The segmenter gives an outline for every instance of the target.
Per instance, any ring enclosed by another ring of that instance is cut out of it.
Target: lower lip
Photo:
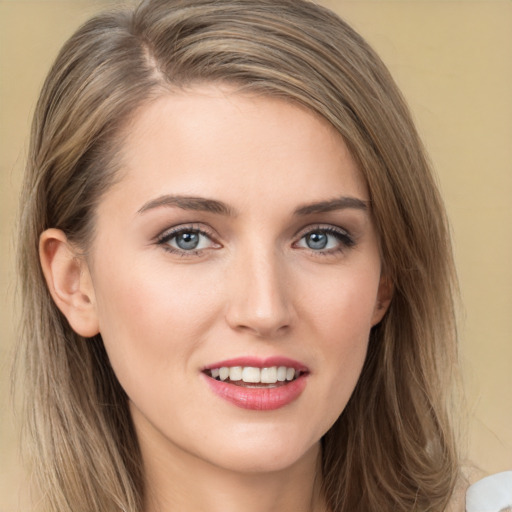
[[[306,386],[307,373],[302,375],[296,379],[283,385],[271,388],[249,388],[216,380],[204,374],[203,375],[212,391],[225,400],[241,408],[246,409],[263,411],[274,410],[281,408],[289,404],[298,398]]]

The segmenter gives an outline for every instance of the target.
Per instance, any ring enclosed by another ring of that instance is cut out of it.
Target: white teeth
[[[261,381],[261,372],[259,368],[251,367],[244,367],[242,373],[242,380],[247,383],[260,383]]]
[[[242,367],[232,367],[230,368],[229,369],[229,379],[232,381],[238,381],[242,380]]]
[[[284,366],[279,366],[277,370],[277,381],[282,382],[283,382],[286,380],[287,368]]]
[[[277,381],[277,367],[272,367],[268,368],[263,368],[261,371],[261,382],[264,383],[276,383]]]
[[[224,381],[228,379],[233,382],[242,381],[246,383],[256,384],[260,383],[265,384],[274,384],[278,382],[292,381],[299,376],[301,372],[285,366],[263,368],[234,366],[236,367],[229,367],[211,368],[210,373],[212,378]]]

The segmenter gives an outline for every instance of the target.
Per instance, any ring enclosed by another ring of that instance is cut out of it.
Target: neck
[[[158,458],[153,457],[145,457],[143,452],[146,480],[146,489],[145,512],[169,512],[177,510],[184,512],[196,512],[200,510],[211,512],[282,512],[327,512],[321,491],[320,464],[320,443],[314,446],[298,461],[290,467],[278,471],[266,472],[242,473],[232,471],[212,465],[188,453],[166,454]]]

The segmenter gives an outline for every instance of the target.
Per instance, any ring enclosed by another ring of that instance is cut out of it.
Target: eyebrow
[[[308,204],[298,207],[293,214],[297,216],[302,216],[320,213],[323,213],[350,208],[360,210],[367,211],[369,206],[369,201],[365,201],[355,197],[346,196],[335,199]]]
[[[138,211],[139,215],[149,210],[161,207],[177,207],[186,210],[202,211],[212,213],[230,216],[235,216],[236,214],[234,209],[222,202],[215,200],[206,198],[189,196],[163,195],[144,204]]]
[[[142,214],[149,210],[161,207],[177,207],[186,210],[200,211],[235,217],[238,213],[232,207],[218,200],[192,196],[163,195],[144,204],[137,212]],[[323,213],[350,208],[364,211],[368,210],[368,202],[351,196],[344,196],[335,199],[307,204],[298,207],[294,212],[294,216],[303,216],[320,213]]]

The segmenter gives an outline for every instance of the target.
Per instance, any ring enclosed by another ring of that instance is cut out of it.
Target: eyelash
[[[186,250],[173,247],[169,245],[169,242],[181,234],[190,233],[197,234],[208,238],[212,244],[218,246],[214,248],[220,247],[219,243],[215,242],[213,234],[206,230],[195,225],[188,225],[184,226],[178,226],[166,231],[159,236],[156,241],[157,244],[162,246],[165,251],[184,257],[195,256],[202,254],[206,250],[205,248],[199,249]]]
[[[157,238],[156,243],[161,246],[168,252],[179,255],[183,257],[197,256],[201,254],[206,250],[213,248],[219,248],[222,246],[216,242],[212,233],[205,229],[192,224],[193,225],[178,226],[164,232]],[[327,256],[342,252],[354,246],[355,241],[348,231],[334,226],[316,225],[318,226],[310,226],[295,236],[300,236],[299,240],[293,244],[294,247],[307,250],[316,256]],[[186,250],[173,247],[168,243],[181,234],[190,233],[200,235],[208,238],[214,247]],[[335,237],[339,243],[337,247],[324,250],[323,249],[317,250],[306,247],[296,247],[307,236],[315,233],[319,233]]]
[[[318,225],[316,226],[310,226],[298,234],[300,235],[299,241],[294,243],[295,246],[306,237],[315,233],[320,233],[332,236],[337,239],[339,243],[336,247],[325,250],[315,250],[307,247],[301,248],[307,250],[316,256],[329,256],[346,251],[355,245],[356,243],[354,239],[347,230],[330,225]]]

